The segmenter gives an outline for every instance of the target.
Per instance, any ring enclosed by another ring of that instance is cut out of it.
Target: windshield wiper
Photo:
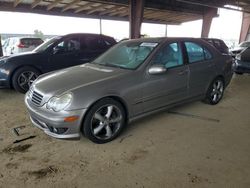
[[[92,63],[95,64],[103,66],[113,67],[123,69],[130,69],[116,64],[106,63],[98,63],[93,61]]]

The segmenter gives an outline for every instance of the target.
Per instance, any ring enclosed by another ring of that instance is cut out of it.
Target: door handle
[[[189,72],[187,71],[189,70],[183,70],[179,72],[178,75],[183,75]]]

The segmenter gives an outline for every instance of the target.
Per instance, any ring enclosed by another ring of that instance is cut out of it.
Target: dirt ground
[[[197,102],[192,103],[170,110],[181,114],[165,112],[147,117],[129,125],[125,132],[113,142],[102,145],[96,145],[84,138],[77,141],[58,140],[48,137],[41,131],[31,125],[23,101],[24,96],[11,90],[0,90],[0,187],[6,188],[17,187],[61,187],[82,187],[86,188],[101,187],[120,187],[139,187],[143,188],[162,187],[200,187],[204,188],[209,187],[215,188],[232,187],[249,188],[250,186],[250,75],[235,76],[225,93],[224,99],[216,107]],[[21,136],[16,136],[11,129],[22,125],[26,127],[20,131]],[[19,143],[13,144],[14,140],[25,138],[33,135],[37,137]]]

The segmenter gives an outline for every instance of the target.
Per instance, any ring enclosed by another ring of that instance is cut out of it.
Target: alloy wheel
[[[212,98],[213,103],[216,103],[222,98],[224,90],[224,85],[222,80],[217,80],[213,83],[211,95],[211,100]]]
[[[100,107],[94,114],[91,121],[91,131],[92,133],[97,139],[104,140],[110,139],[112,137],[118,132],[122,124],[122,113],[121,111],[116,105],[112,104],[108,105],[105,105]]]
[[[34,81],[38,76],[37,74],[31,71],[27,71],[22,73],[19,75],[17,82],[18,80],[18,84],[23,90],[27,91],[30,87]]]

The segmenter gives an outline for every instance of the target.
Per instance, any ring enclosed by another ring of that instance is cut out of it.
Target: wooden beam
[[[102,5],[96,6],[91,8],[90,11],[89,11],[85,14],[91,14],[97,11],[99,11],[103,9],[104,9],[104,12],[106,8],[111,8],[114,6],[112,4],[111,7],[109,5],[109,7],[105,5],[100,4]]]
[[[125,16],[129,16],[129,10],[124,10],[123,12],[118,14],[118,16],[124,17]]]
[[[47,10],[50,10],[54,8],[55,6],[56,8],[56,5],[60,3],[62,0],[57,0],[53,1],[50,5],[47,6]]]
[[[22,0],[15,0],[14,5],[12,6],[17,7],[18,5],[19,4],[20,4]]]
[[[42,0],[34,0],[34,1],[31,5],[31,7],[32,9],[36,7]]]
[[[87,10],[91,8],[90,5],[93,3],[88,2],[90,3],[87,3],[81,6],[74,11],[74,13],[78,13],[82,11]]]
[[[126,12],[128,15],[129,9],[127,8],[125,9],[123,9],[119,11],[114,12],[110,14],[107,15],[112,16],[123,14]]]
[[[81,2],[81,0],[73,0],[73,1],[67,4],[62,10],[62,12],[65,12],[67,10],[72,9],[72,7],[73,7],[77,4]]]
[[[117,6],[115,6],[115,7],[107,10],[100,13],[99,15],[104,15],[119,11],[120,11],[127,8],[128,7],[123,7],[125,6],[117,8]]]
[[[92,6],[90,10],[87,12],[85,13],[87,14],[91,14],[97,11],[98,10],[102,9],[106,6],[102,5],[97,5],[99,6]],[[103,8],[100,8],[101,7]]]

